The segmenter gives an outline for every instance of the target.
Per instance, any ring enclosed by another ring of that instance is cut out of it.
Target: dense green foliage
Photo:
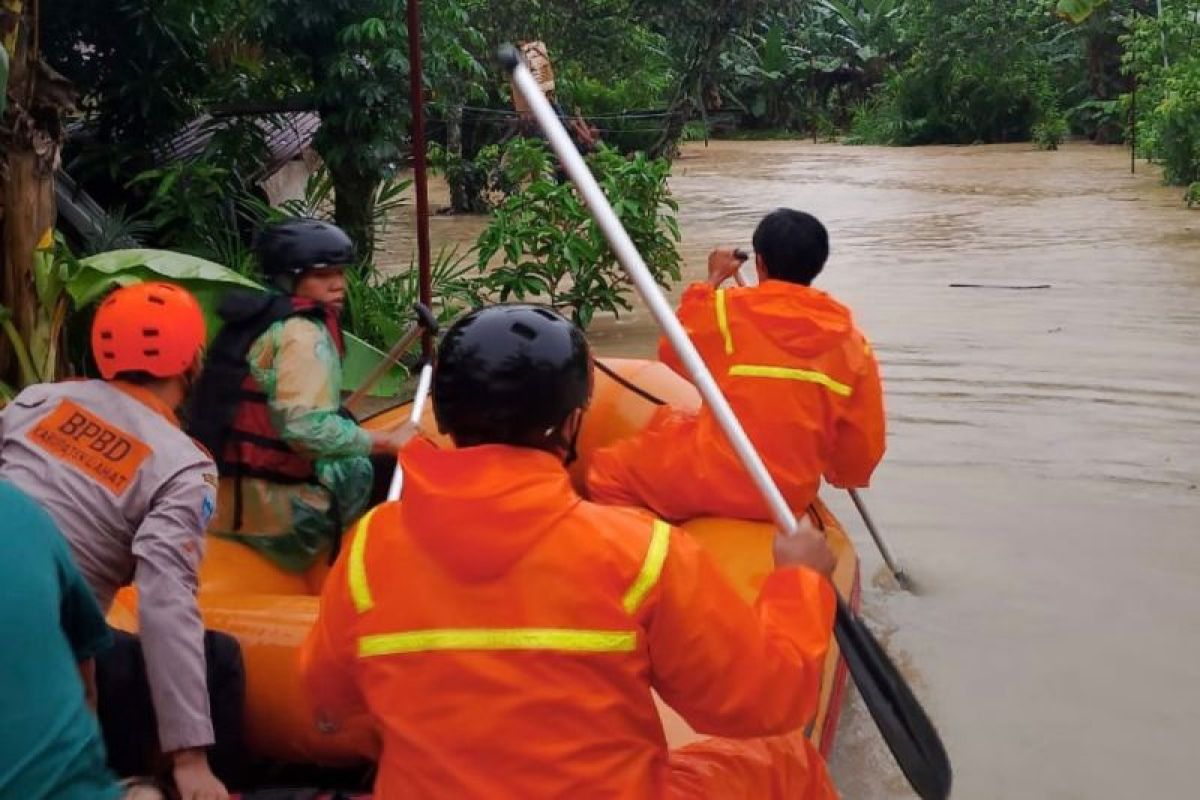
[[[317,111],[322,121],[316,144],[328,172],[310,190],[307,213],[332,214],[357,242],[363,260],[353,277],[349,326],[381,344],[392,332],[385,310],[407,302],[415,291],[415,277],[378,275],[370,261],[375,232],[397,200],[395,174],[407,156],[410,117],[404,0],[212,0],[96,3],[66,0],[44,26],[49,61],[76,84],[84,98],[86,134],[74,138],[70,155],[72,173],[124,222],[108,238],[131,234],[146,242],[218,261],[246,274],[254,267],[249,245],[254,230],[277,216],[255,185],[266,154],[261,115],[289,111]],[[545,2],[538,0],[425,0],[422,10],[426,83],[438,157],[463,204],[485,209],[502,201],[516,186],[502,176],[500,140],[512,134],[512,101],[506,80],[490,64],[495,47],[506,40],[544,39],[552,45],[562,107],[600,115],[599,133],[624,152],[670,144],[666,107],[674,99],[682,116],[695,92],[679,83],[688,79],[697,87],[733,27],[755,4],[687,0],[669,9],[648,0]],[[163,160],[165,144],[185,126],[202,119],[216,133],[202,153],[184,160]],[[463,261],[448,256],[437,270],[451,309],[478,298],[476,285],[463,277]],[[632,192],[636,172],[660,190],[665,183],[667,164],[640,158],[627,163],[614,154],[606,156]],[[495,124],[471,137],[464,156],[462,118],[468,103],[485,109]],[[596,307],[619,307],[624,299],[597,299],[579,278],[580,319],[590,319]],[[675,265],[674,247],[654,257]],[[491,282],[503,292],[500,276]]]
[[[447,317],[486,298],[531,297],[571,309],[578,321],[628,308],[628,286],[572,189],[555,175],[555,163],[516,115],[507,81],[492,64],[492,53],[504,41],[544,40],[557,74],[555,99],[568,117],[582,116],[605,144],[590,159],[661,281],[678,278],[677,232],[666,181],[678,141],[715,135],[817,138],[888,144],[1031,141],[1050,150],[1072,135],[1103,143],[1134,141],[1137,154],[1160,165],[1165,181],[1184,186],[1187,203],[1200,205],[1200,0],[674,0],[422,0],[422,30],[432,163],[450,180],[452,207],[495,215],[473,254],[441,254],[434,269],[439,313]],[[402,173],[410,153],[406,0],[62,0],[42,7],[38,40],[49,65],[66,77],[81,94],[64,164],[76,180],[111,212],[107,221],[71,244],[84,255],[138,242],[213,260],[245,275],[254,268],[249,243],[255,229],[284,214],[332,216],[356,238],[362,258],[350,277],[349,328],[387,347],[405,323],[397,313],[417,296],[414,273],[380,274],[370,260],[376,233],[394,214],[407,185]],[[267,154],[263,120],[288,111],[316,112],[322,122],[315,143],[324,163],[301,202],[272,210],[258,186]],[[21,380],[42,374],[53,359],[66,313],[47,288],[44,269],[35,276],[41,309],[28,339]],[[203,152],[172,159],[167,144],[189,125],[190,134],[213,132]],[[17,333],[12,322],[0,320],[7,341]]]
[[[1125,66],[1138,81],[1137,112],[1137,140],[1139,152],[1162,165],[1165,179],[1172,184],[1191,185],[1188,194],[1189,203],[1193,205],[1200,196],[1200,3],[1195,0],[1163,0],[1164,10],[1162,19],[1139,17],[1133,20],[1130,33],[1126,38]]]
[[[572,310],[585,324],[598,311],[627,309],[627,286],[571,189],[553,176],[553,162],[541,147],[522,140],[508,83],[492,64],[492,52],[502,42],[541,39],[549,46],[557,78],[556,100],[568,116],[583,115],[606,144],[591,160],[663,281],[679,274],[665,161],[639,154],[671,155],[680,139],[711,135],[848,137],[849,142],[904,144],[1030,140],[1051,150],[1072,134],[1107,143],[1135,138],[1139,154],[1162,165],[1166,181],[1190,186],[1188,198],[1200,199],[1200,0],[1161,0],[1127,0],[537,0],[423,0],[423,35],[433,164],[450,180],[454,208],[496,214],[476,254],[439,258],[438,275],[446,315],[487,297],[541,297]],[[378,274],[370,262],[374,235],[399,202],[405,183],[397,178],[409,153],[408,56],[403,0],[112,0],[64,0],[43,16],[41,37],[47,60],[81,91],[82,124],[67,153],[69,170],[115,214],[94,244],[100,249],[129,235],[249,272],[252,231],[282,213],[331,215],[352,233],[364,256],[352,288],[350,326],[382,346],[399,330],[391,310],[415,297],[415,277]],[[322,121],[316,144],[325,165],[299,206],[271,210],[255,186],[265,155],[261,113],[314,110]],[[220,128],[203,153],[184,161],[163,159],[164,142],[198,118]]]
[[[1011,0],[1002,4],[968,0],[916,0],[907,4],[906,19],[911,50],[904,64],[889,76],[879,96],[857,116],[856,131],[863,140],[903,144],[942,142],[989,142],[1031,138],[1034,126],[1057,113],[1051,68],[1056,22],[1042,0]]]

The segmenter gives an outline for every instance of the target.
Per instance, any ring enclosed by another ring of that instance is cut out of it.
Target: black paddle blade
[[[948,756],[938,733],[908,685],[872,633],[839,597],[834,632],[848,669],[883,738],[910,784],[922,800],[944,800],[950,796],[952,771]]]

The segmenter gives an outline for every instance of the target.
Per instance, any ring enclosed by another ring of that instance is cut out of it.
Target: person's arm
[[[338,354],[330,336],[319,323],[297,317],[278,324],[256,341],[249,354],[252,373],[267,395],[273,423],[283,439],[298,452],[316,459],[361,456],[372,454],[395,454],[415,430],[403,423],[389,429],[368,431],[342,414],[340,408],[341,366]],[[273,346],[273,357],[264,358],[263,348]]]
[[[215,471],[211,463],[194,465],[172,477],[158,492],[151,508],[136,531],[132,545],[136,563],[134,580],[138,591],[139,632],[162,752],[172,755],[174,779],[183,798],[226,798],[227,794],[208,766],[206,750],[214,741],[209,704],[204,646],[204,629],[196,599],[199,565],[202,559],[205,529],[214,509],[215,495],[203,475]]]
[[[685,290],[676,314],[689,337],[711,369],[716,361],[725,357],[725,337],[720,328],[716,312],[717,304],[717,294],[710,284],[702,282],[689,285]],[[669,340],[664,335],[659,339],[658,352],[659,360],[690,382],[691,377]]]
[[[94,715],[98,711],[98,693],[96,679],[96,665],[95,658],[91,658],[78,662],[78,669],[83,687],[85,703]]]
[[[710,556],[685,533],[673,530],[659,583],[649,599],[646,622],[654,689],[700,733],[719,736],[750,737],[780,734],[803,727],[816,713],[823,664],[832,634],[836,595],[827,579],[810,568],[796,566],[774,570],[767,578],[754,608],[746,604],[724,577]],[[805,548],[813,552],[808,561],[826,571],[833,562],[822,538],[806,527],[799,538],[776,545],[782,563],[801,563],[799,558],[785,558],[779,547]]]
[[[324,582],[320,600],[318,616],[300,651],[299,660],[301,675],[306,687],[315,724],[322,730],[335,730],[348,718],[367,709],[355,680],[355,655],[352,625],[355,613],[349,593],[347,574],[347,563],[355,538],[361,534],[361,526],[356,526],[343,543],[340,554]]]
[[[873,352],[867,352],[864,369],[855,383],[844,413],[835,424],[834,439],[830,460],[824,476],[831,485],[841,488],[853,488],[866,487],[873,472],[883,456],[886,445],[886,428],[882,386],[877,362]]]
[[[77,663],[86,702],[93,712],[97,709],[97,695],[95,669],[95,656],[112,645],[112,633],[93,594],[71,559],[67,545],[56,529],[51,540],[55,542],[55,555],[62,587],[60,611],[60,623]]]

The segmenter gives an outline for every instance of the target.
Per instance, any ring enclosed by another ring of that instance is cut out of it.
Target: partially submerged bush
[[[1038,149],[1045,150],[1057,150],[1060,145],[1069,132],[1069,126],[1065,115],[1056,108],[1052,108],[1033,126],[1032,137],[1034,142]]]
[[[486,284],[500,300],[530,299],[570,311],[574,321],[586,328],[597,311],[619,312],[632,309],[627,297],[632,286],[600,231],[571,184],[559,179],[555,159],[540,140],[513,140],[505,155],[507,175],[523,184],[497,207],[491,223],[478,240],[478,267],[487,274]],[[659,284],[665,286],[680,277],[680,258],[675,246],[680,237],[675,215],[677,208],[666,184],[670,169],[667,159],[650,159],[640,153],[628,157],[603,146],[587,158],[594,174]]]

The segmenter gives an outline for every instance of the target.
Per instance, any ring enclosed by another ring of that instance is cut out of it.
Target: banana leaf
[[[9,58],[7,50],[3,47],[0,47],[0,87],[7,87],[9,74]],[[7,108],[7,91],[0,91],[0,116],[2,118]]]
[[[1056,7],[1056,11],[1059,16],[1067,18],[1072,22],[1078,24],[1089,18],[1106,0],[1059,0]]]
[[[258,283],[214,262],[180,253],[151,249],[128,249],[101,253],[81,260],[64,286],[78,310],[82,309],[102,297],[113,288],[149,280],[164,280],[184,286],[196,296],[205,314],[210,342],[220,329],[222,321],[215,311],[226,292],[232,289],[267,290]],[[353,392],[385,354],[379,350],[347,332],[345,337],[346,351],[343,367],[343,390]],[[402,367],[394,367],[376,385],[369,394],[376,397],[392,397],[398,393],[407,374]]]

